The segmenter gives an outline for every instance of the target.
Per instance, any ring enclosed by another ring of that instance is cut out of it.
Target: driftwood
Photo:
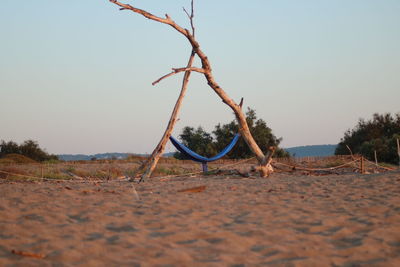
[[[398,138],[396,139],[397,143],[397,151],[399,159],[399,168],[400,166],[400,143]]]
[[[240,126],[239,131],[247,144],[256,157],[259,163],[258,170],[262,177],[268,177],[273,171],[273,170],[270,160],[273,152],[271,150],[267,156],[265,156],[251,134],[246,119],[245,114],[242,112],[241,105],[236,104],[236,102],[227,95],[225,91],[221,88],[214,78],[210,62],[205,53],[201,50],[200,45],[195,38],[193,22],[193,0],[192,1],[192,13],[191,15],[185,10],[190,19],[192,28],[192,32],[180,26],[166,13],[165,18],[156,16],[144,10],[134,7],[131,5],[122,3],[116,0],[108,0],[111,2],[119,6],[121,10],[129,10],[143,16],[148,19],[170,26],[185,37],[192,47],[192,54],[197,55],[201,61],[202,67],[200,68],[191,66],[191,64],[183,68],[173,68],[172,72],[163,76],[152,84],[156,84],[164,79],[181,72],[185,72],[185,76],[189,76],[191,71],[197,72],[203,74],[208,84],[222,100],[227,105],[232,109]],[[143,171],[146,167],[147,169],[140,180],[150,176],[158,160],[157,157],[160,156],[164,149],[167,138],[166,138],[171,132],[175,122],[174,118],[172,116],[168,127],[160,143],[156,148],[147,162],[146,166],[141,167],[139,171]],[[176,106],[179,112],[180,101],[183,101],[178,99]]]
[[[159,160],[165,149],[165,147],[176,123],[180,108],[184,97],[186,93],[189,80],[191,72],[190,71],[186,71],[184,76],[180,94],[177,100],[172,113],[166,129],[159,143],[154,150],[151,155],[147,160],[147,161],[142,164],[136,172],[136,174],[140,174],[140,172],[144,171],[140,180],[141,181],[150,176],[154,170]],[[188,66],[189,67],[192,65],[195,55],[193,50],[189,59]]]
[[[139,181],[140,182],[151,175],[164,151],[167,143],[171,134],[176,123],[183,99],[186,93],[189,82],[191,71],[192,65],[196,54],[194,50],[192,50],[186,67],[181,88],[180,94],[176,102],[172,113],[166,129],[161,139],[149,158],[141,165],[134,176],[131,180],[132,182],[136,177],[137,175],[143,173]],[[195,36],[195,29],[193,21],[194,15],[194,7],[192,2],[192,10],[190,16],[185,9],[191,23],[192,31],[192,35]],[[170,74],[162,77],[156,81],[152,83],[153,86],[159,82],[163,79],[177,73],[183,69],[173,69],[173,72]]]
[[[203,192],[206,188],[206,186],[202,185],[204,186],[199,186],[191,188],[184,189],[178,190],[178,192],[185,193],[198,193]]]
[[[44,259],[46,256],[43,254],[34,253],[30,252],[15,250],[14,249],[10,251],[12,252],[10,253],[17,255],[39,259]]]
[[[348,149],[353,160],[355,159],[353,155],[353,153],[349,146],[346,144],[347,149]]]

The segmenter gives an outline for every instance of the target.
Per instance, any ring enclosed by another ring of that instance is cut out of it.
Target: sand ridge
[[[268,179],[257,179],[217,176],[165,179],[154,178],[140,184],[118,181],[100,182],[20,182],[0,181],[0,266],[215,266],[400,266],[400,171],[385,174],[326,176],[317,177],[277,174]]]

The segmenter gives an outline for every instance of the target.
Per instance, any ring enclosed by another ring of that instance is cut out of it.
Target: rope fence
[[[101,182],[113,180],[122,181],[133,180],[131,175],[134,170],[140,163],[140,161],[128,161],[124,162],[112,161],[104,161],[100,162],[67,162],[48,164],[50,163],[6,164],[0,164],[0,178],[7,178],[16,177],[36,180],[51,181],[78,181],[80,180]],[[385,171],[392,171],[397,169],[379,165],[360,156],[354,156],[350,158],[349,156],[330,156],[328,157],[310,157],[295,159],[273,159],[272,164],[277,171],[291,173],[297,171],[334,173],[335,170],[349,168],[353,168],[353,170],[347,170],[347,172],[355,172],[355,170],[362,173],[366,173],[367,166],[375,172],[379,169]],[[255,157],[239,160],[231,160],[223,159],[211,164],[209,174],[220,171],[232,169],[234,167],[246,164],[257,164]],[[203,174],[202,170],[201,171],[185,172],[177,174],[165,175],[157,176],[158,179],[166,179],[180,177],[188,177]],[[348,161],[336,166],[324,167],[301,166],[310,163],[310,165],[323,162],[337,162],[339,161]],[[190,161],[181,161],[174,159],[170,161],[165,160],[163,164],[170,164],[174,167],[175,166],[183,165],[198,166]],[[217,167],[213,167],[213,165],[221,165]]]
[[[360,161],[360,159],[357,159],[340,165],[339,166],[323,168],[306,168],[294,165],[291,165],[278,162],[272,162],[275,164],[273,164],[286,166],[294,169],[308,171],[329,171],[337,169],[342,168],[344,167]]]

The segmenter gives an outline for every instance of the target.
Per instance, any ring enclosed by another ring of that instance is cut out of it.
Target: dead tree
[[[190,14],[185,10],[190,19],[192,28],[192,32],[180,26],[166,13],[165,18],[156,16],[144,10],[134,7],[131,5],[122,3],[116,0],[108,0],[119,6],[121,10],[129,10],[143,16],[148,19],[164,24],[169,25],[179,33],[186,37],[192,48],[192,53],[188,65],[181,68],[173,68],[171,72],[161,77],[152,84],[154,85],[166,78],[185,71],[185,74],[180,97],[177,102],[165,133],[159,144],[153,152],[151,156],[139,169],[137,175],[144,171],[140,180],[150,176],[164,150],[166,142],[171,134],[174,125],[176,121],[176,117],[186,89],[189,78],[191,72],[197,72],[203,74],[208,84],[222,100],[227,105],[232,109],[240,126],[239,129],[241,135],[259,162],[257,169],[262,177],[268,177],[273,171],[271,164],[272,156],[275,149],[270,149],[268,154],[264,155],[262,151],[255,141],[250,132],[244,113],[242,112],[241,105],[239,105],[227,95],[225,91],[221,88],[214,78],[210,62],[207,56],[201,49],[199,44],[195,38],[193,22],[193,0],[192,1],[192,13]],[[199,57],[202,67],[193,67],[192,63],[195,55]]]

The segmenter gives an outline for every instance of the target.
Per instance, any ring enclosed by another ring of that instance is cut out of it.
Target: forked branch
[[[191,21],[192,29],[192,33],[188,30],[176,24],[167,14],[165,19],[154,15],[148,12],[134,7],[130,5],[121,3],[116,0],[108,0],[111,2],[119,6],[124,10],[130,10],[147,18],[170,26],[186,37],[192,46],[192,50],[200,59],[202,63],[202,69],[189,67],[187,68],[175,69],[170,73],[162,77],[152,84],[155,84],[166,78],[185,70],[189,75],[191,71],[195,71],[203,73],[206,79],[208,84],[221,99],[225,103],[233,110],[240,126],[240,132],[245,141],[256,157],[260,165],[259,168],[261,176],[265,177],[269,175],[273,170],[270,162],[271,152],[269,156],[265,157],[262,151],[257,144],[251,134],[244,114],[242,111],[241,106],[235,103],[217,83],[212,73],[211,65],[207,56],[200,48],[199,44],[196,40],[194,35],[193,16],[193,0],[192,1],[192,15],[185,11]]]
[[[116,0],[109,0],[110,2],[115,4],[121,7],[120,10],[130,10],[147,18],[161,23],[169,25],[182,34],[187,37],[188,34],[191,35],[188,30],[183,28],[177,24],[170,18],[168,14],[165,14],[165,18],[162,18],[154,15],[144,10],[137,8],[134,7],[128,4],[124,4]]]
[[[191,25],[192,31],[192,35],[195,36],[194,18],[194,1],[192,0],[191,3],[191,11],[190,15],[189,12],[183,7],[184,12],[186,13],[189,19]]]
[[[201,68],[191,67],[187,67],[185,68],[172,68],[172,72],[163,76],[152,83],[153,87],[155,85],[164,79],[168,78],[169,77],[179,73],[182,72],[192,71],[202,73],[204,74],[205,72],[205,70]]]

